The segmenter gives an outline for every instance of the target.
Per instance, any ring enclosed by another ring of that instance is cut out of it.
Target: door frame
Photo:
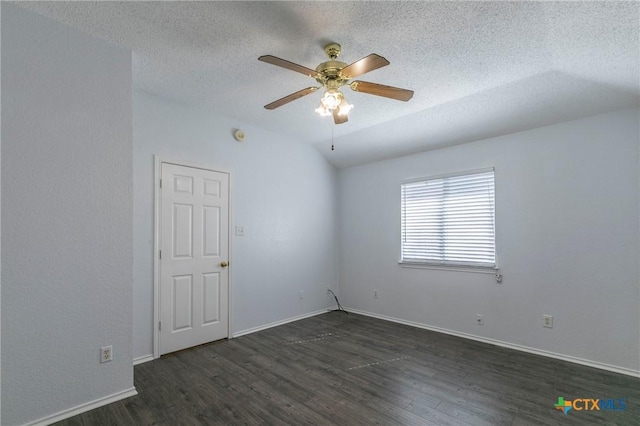
[[[154,155],[154,210],[153,227],[154,231],[153,240],[153,286],[154,290],[153,305],[153,358],[156,359],[160,357],[159,339],[159,327],[161,306],[160,293],[160,262],[159,255],[161,244],[161,205],[162,201],[160,184],[163,163],[227,174],[229,176],[228,225],[228,254],[229,264],[233,266],[232,251],[232,178],[230,171],[218,168],[213,168],[209,166],[189,161],[171,159]],[[231,309],[232,305],[232,267],[229,267],[228,272],[229,276],[228,283],[228,305],[227,309],[228,315],[228,322],[227,338],[231,340],[232,320],[233,317]]]

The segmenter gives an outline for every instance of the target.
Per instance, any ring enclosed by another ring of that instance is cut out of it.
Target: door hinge
[[[159,331],[161,331],[161,321],[159,321]]]
[[[159,183],[159,187],[162,188],[162,179],[160,179]]]
[[[162,257],[162,252],[163,251],[159,250],[159,259],[163,258]]]

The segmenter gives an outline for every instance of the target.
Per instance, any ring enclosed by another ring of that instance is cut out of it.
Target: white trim
[[[405,184],[418,182],[438,179],[442,179],[451,177],[464,176],[475,174],[485,173],[493,171],[495,174],[495,167],[492,167],[454,172],[430,176],[426,176],[406,179],[400,181],[401,184]]]
[[[160,227],[161,195],[160,181],[162,174],[161,167],[163,163],[223,173],[228,175],[229,190],[228,211],[228,230],[229,234],[228,243],[228,262],[232,266],[232,228],[232,207],[231,200],[232,180],[231,171],[224,168],[217,168],[189,161],[179,160],[171,160],[154,154],[154,203],[153,268],[154,308],[153,315],[153,359],[160,358],[159,337],[158,325],[160,320],[160,294],[159,290],[160,264],[159,260],[160,240]],[[228,291],[228,325],[227,336],[231,339],[232,309],[231,297],[232,291],[232,268],[229,268]]]
[[[227,170],[228,180],[228,225],[229,229],[228,240],[228,260],[229,264],[228,271],[228,290],[227,288],[228,308],[227,322],[228,328],[227,333],[228,339],[232,339],[232,329],[233,317],[231,309],[233,305],[232,300],[232,291],[233,287],[232,285],[233,279],[232,279],[234,267],[233,260],[233,243],[235,235],[233,231],[235,228],[235,222],[233,214],[233,187],[231,170]]]
[[[83,413],[118,401],[127,398],[134,396],[138,394],[134,386],[132,388],[101,398],[82,404],[77,406],[37,420],[26,424],[26,426],[46,426]]]
[[[515,350],[543,356],[608,371],[638,378],[640,378],[640,371],[599,362],[543,350],[506,342],[483,337],[441,328],[378,314],[358,310],[351,308],[346,308],[347,311],[392,322],[398,323],[441,333],[486,343]]]
[[[245,335],[253,333],[282,325],[292,322],[326,313],[328,309],[324,309],[317,311],[292,317],[271,323],[243,330],[233,333],[233,338],[239,337]]]
[[[133,360],[133,364],[134,366],[151,361],[152,361],[155,359],[152,353],[148,355],[146,355],[134,358]]]
[[[154,301],[153,310],[153,359],[160,358],[159,347],[159,331],[158,329],[160,309],[159,290],[160,265],[158,256],[160,248],[160,212],[161,208],[160,203],[160,193],[161,167],[162,161],[159,156],[154,155],[154,203],[153,232],[153,284],[154,292],[153,297]]]
[[[443,270],[448,271],[463,272],[472,273],[491,274],[495,274],[500,269],[496,266],[487,267],[479,266],[467,266],[445,265],[440,265],[427,263],[417,262],[398,261],[399,266],[404,268],[421,269]]]

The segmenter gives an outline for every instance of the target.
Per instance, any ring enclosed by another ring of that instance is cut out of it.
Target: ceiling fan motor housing
[[[340,71],[348,65],[346,63],[336,60],[341,52],[341,46],[337,43],[330,43],[324,46],[324,51],[331,60],[321,63],[316,69],[318,75],[315,77],[318,82],[329,89],[336,89],[346,84],[348,79],[343,77]]]
[[[343,62],[334,60],[330,60],[319,65],[316,69],[317,73],[316,79],[320,84],[325,85],[329,88],[336,88],[342,85],[346,84],[347,79],[341,75],[341,70],[347,66],[347,64]]]

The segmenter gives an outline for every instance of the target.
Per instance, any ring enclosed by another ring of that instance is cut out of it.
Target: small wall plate
[[[236,140],[240,142],[244,141],[245,137],[245,135],[243,131],[239,129],[236,129],[233,135]]]

